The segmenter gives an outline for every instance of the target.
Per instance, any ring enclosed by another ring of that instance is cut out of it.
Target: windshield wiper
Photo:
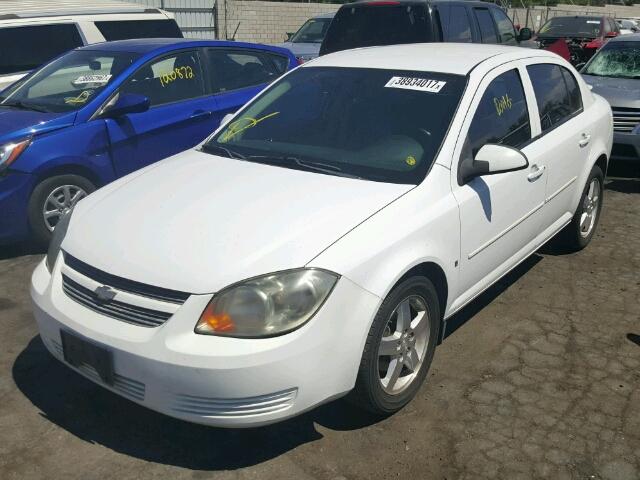
[[[36,106],[32,104],[25,103],[21,101],[15,100],[17,101],[13,101],[0,103],[0,106],[4,106],[11,107],[19,109],[28,110],[44,113],[50,113],[49,110]]]
[[[255,160],[263,160],[269,163],[274,163],[280,165],[289,165],[294,164],[307,170],[320,172],[347,178],[361,179],[362,177],[343,172],[341,168],[333,165],[307,160],[303,160],[294,156],[286,156],[251,155],[245,159],[250,161]]]
[[[234,159],[245,159],[247,158],[243,155],[220,145],[206,143],[202,146],[201,150],[206,153],[213,154],[217,152],[218,153],[222,152],[226,157]]]

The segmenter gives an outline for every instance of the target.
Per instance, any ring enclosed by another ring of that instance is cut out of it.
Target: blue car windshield
[[[299,68],[275,83],[202,147],[205,152],[251,162],[265,163],[287,168],[312,171],[330,175],[356,177],[380,182],[418,184],[424,179],[438,152],[447,132],[466,84],[466,77],[435,72],[390,70],[362,68],[308,67]]]
[[[91,51],[87,50],[74,50],[46,65],[30,76],[18,82],[4,91],[0,97],[0,107],[4,106],[19,109],[58,113],[77,110],[88,103],[110,83],[114,81],[120,73],[132,64],[140,55],[126,52]]]

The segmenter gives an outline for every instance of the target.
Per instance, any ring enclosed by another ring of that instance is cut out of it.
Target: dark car
[[[640,34],[621,36],[612,40],[602,47],[584,67],[581,71],[582,76],[591,87],[593,92],[603,96],[612,106],[614,126],[614,144],[611,157],[620,160],[640,161]]]
[[[506,13],[495,4],[477,1],[433,0],[384,0],[351,3],[343,5],[336,14],[327,32],[320,49],[320,55],[353,48],[385,45],[432,42],[459,42],[516,45],[531,38],[531,31],[527,28],[522,28],[518,34]]]
[[[574,65],[585,64],[601,46],[610,38],[617,37],[620,33],[619,26],[615,20],[609,17],[597,16],[563,16],[551,18],[541,27],[536,37],[540,47],[554,51],[567,59]],[[558,48],[559,43],[566,43],[566,47]]]

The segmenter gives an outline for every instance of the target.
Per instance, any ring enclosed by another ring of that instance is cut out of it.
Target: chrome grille
[[[630,133],[640,122],[640,108],[612,107],[613,119],[613,125],[614,131],[624,133]]]
[[[172,313],[145,308],[114,300],[107,303],[101,302],[93,291],[81,285],[67,276],[63,274],[62,279],[63,291],[72,299],[78,303],[94,311],[125,322],[140,326],[149,327],[156,327],[161,325],[171,317]]]

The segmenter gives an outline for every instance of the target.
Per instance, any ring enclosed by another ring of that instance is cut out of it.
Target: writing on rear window
[[[446,84],[446,81],[438,81],[429,79],[410,77],[403,77],[393,76],[384,87],[391,88],[396,88],[414,90],[435,93],[439,93]]]

